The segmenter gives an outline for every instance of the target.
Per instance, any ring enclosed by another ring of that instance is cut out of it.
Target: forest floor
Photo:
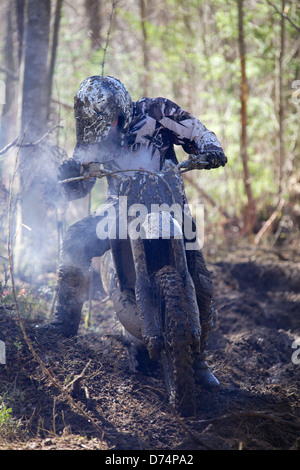
[[[6,365],[0,364],[0,449],[33,450],[193,450],[201,449],[228,450],[242,449],[259,450],[300,449],[299,379],[300,366],[296,346],[300,347],[300,259],[295,256],[280,257],[269,252],[261,252],[252,258],[242,250],[208,265],[213,276],[215,292],[214,298],[215,318],[208,346],[208,363],[222,384],[218,392],[207,392],[197,386],[197,409],[194,417],[183,418],[174,413],[168,404],[159,366],[143,357],[137,374],[130,373],[127,351],[115,334],[118,330],[111,303],[100,298],[92,302],[93,311],[91,327],[86,328],[83,321],[77,340],[35,336],[34,330],[43,313],[36,319],[32,310],[30,318],[24,318],[24,324],[33,346],[45,366],[55,379],[55,384],[44,369],[33,357],[26,343],[15,311],[4,304],[0,312],[0,339],[6,344]]]

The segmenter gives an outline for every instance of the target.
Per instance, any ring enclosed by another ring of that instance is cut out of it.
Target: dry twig
[[[23,142],[24,138],[24,135],[21,140],[18,138],[15,139],[10,143],[0,150],[0,155],[2,155],[8,152],[11,148],[16,147],[20,147],[18,148],[25,147],[32,147],[40,145],[52,132],[58,128],[62,128],[64,126],[56,125],[45,133],[41,138],[34,142],[29,142],[25,143]]]
[[[174,417],[178,423],[190,436],[195,442],[204,447],[207,449],[212,450],[214,449],[207,441],[203,440],[199,434],[195,432],[190,428],[186,424],[178,414],[174,407],[171,405],[169,405],[171,411]]]
[[[109,26],[107,34],[106,41],[103,52],[102,69],[102,77],[104,74],[104,70],[106,55],[109,43],[109,41],[112,25],[114,13],[118,0],[114,0],[112,4],[112,10],[111,10]]]
[[[271,2],[272,1],[267,0],[267,3],[274,8],[276,12],[282,16],[283,18],[290,22],[291,25],[299,32],[300,32],[300,27],[284,12],[286,11],[281,12],[276,5]]]
[[[276,209],[275,210],[268,219],[264,223],[262,227],[257,234],[254,241],[256,246],[257,246],[263,237],[268,231],[272,226],[278,216],[282,210],[284,205],[284,199],[281,199],[278,204]]]

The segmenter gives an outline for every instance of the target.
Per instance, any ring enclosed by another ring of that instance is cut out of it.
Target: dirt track
[[[265,255],[253,261],[240,257],[209,265],[213,275],[215,290],[215,321],[208,347],[208,361],[222,384],[221,390],[215,393],[206,392],[198,388],[197,412],[194,418],[182,419],[172,413],[168,406],[158,366],[142,358],[139,372],[133,376],[129,370],[126,350],[117,337],[108,335],[117,332],[110,302],[93,301],[93,325],[88,330],[81,326],[78,340],[33,339],[33,345],[46,366],[70,395],[75,404],[81,405],[85,415],[73,407],[53,384],[34,360],[26,345],[14,311],[0,310],[0,338],[6,342],[7,365],[0,365],[0,396],[5,396],[7,407],[11,406],[13,420],[22,419],[22,427],[6,436],[1,431],[0,449],[124,449],[128,450],[231,449],[300,449],[299,388],[300,364],[293,363],[292,354],[298,351],[291,346],[300,333],[300,264],[294,260],[281,260],[275,255]],[[31,338],[34,325],[32,320],[26,322],[26,328]]]

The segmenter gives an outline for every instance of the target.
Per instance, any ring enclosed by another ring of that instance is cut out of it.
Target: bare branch
[[[2,155],[6,153],[11,148],[17,145],[19,139],[17,137],[15,140],[8,144],[2,149],[0,151],[0,155]]]
[[[114,12],[117,4],[118,2],[118,0],[114,0],[112,4],[112,8],[110,16],[110,21],[106,39],[106,42],[104,48],[102,64],[102,76],[104,76],[104,70],[106,55],[109,43],[109,41],[112,25]]]
[[[300,26],[299,26],[285,13],[279,10],[277,6],[272,3],[271,1],[267,0],[267,3],[274,8],[277,13],[279,14],[285,19],[290,22],[291,25],[299,32],[300,32]]]
[[[222,216],[223,216],[230,221],[231,217],[227,211],[218,204],[217,203],[207,192],[196,183],[190,175],[185,175],[184,177],[205,199],[207,199],[210,204],[217,209]]]
[[[272,226],[272,225],[282,210],[285,202],[283,198],[279,201],[279,202],[276,209],[275,210],[268,219],[264,223],[262,227],[259,231],[255,237],[255,245],[258,245],[261,240],[263,237],[269,230]]]
[[[18,80],[19,77],[18,76],[14,71],[10,70],[6,67],[2,65],[0,65],[0,72],[3,72],[4,73],[14,80]]]
[[[23,143],[23,138],[21,142],[20,143],[19,138],[17,138],[13,141],[0,150],[0,155],[2,155],[8,152],[8,150],[9,150],[15,146],[24,148],[25,147],[32,147],[40,145],[52,132],[58,128],[62,128],[64,126],[56,125],[44,134],[41,138],[34,142]]]
[[[67,102],[62,100],[59,98],[57,98],[51,97],[51,102],[60,106],[61,106],[66,109],[69,110],[73,111],[73,106],[68,103]]]

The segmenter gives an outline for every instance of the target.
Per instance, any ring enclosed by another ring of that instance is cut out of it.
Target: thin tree
[[[279,88],[279,103],[278,110],[279,132],[278,136],[279,144],[279,157],[278,186],[279,200],[281,197],[283,189],[284,169],[285,160],[284,137],[284,125],[285,109],[284,88],[283,84],[284,78],[284,55],[285,51],[286,31],[284,13],[285,11],[286,1],[282,0],[281,4],[282,10],[280,25],[280,44],[278,80]]]
[[[142,35],[142,45],[143,61],[143,65],[144,69],[142,75],[142,81],[143,79],[142,87],[144,96],[147,97],[149,88],[149,51],[148,36],[147,27],[148,5],[148,0],[139,0],[140,10],[141,23]]]
[[[247,106],[248,92],[246,70],[246,52],[244,32],[244,0],[237,0],[238,10],[238,39],[240,59],[241,81],[241,93],[240,97],[241,101],[241,131],[240,148],[243,167],[244,181],[245,190],[247,198],[247,206],[245,222],[245,233],[251,233],[255,222],[256,216],[255,202],[254,200],[251,183],[251,177],[248,163],[247,136]]]
[[[101,15],[102,0],[85,0],[85,6],[88,23],[89,33],[91,41],[91,46],[92,50],[96,50],[100,48],[102,41],[102,13]]]
[[[52,37],[51,51],[49,64],[48,79],[48,85],[49,87],[48,92],[48,96],[49,100],[51,99],[53,83],[55,65],[57,48],[58,46],[59,33],[60,23],[62,8],[63,0],[57,0],[55,6],[54,21]],[[50,104],[48,103],[48,109]]]

